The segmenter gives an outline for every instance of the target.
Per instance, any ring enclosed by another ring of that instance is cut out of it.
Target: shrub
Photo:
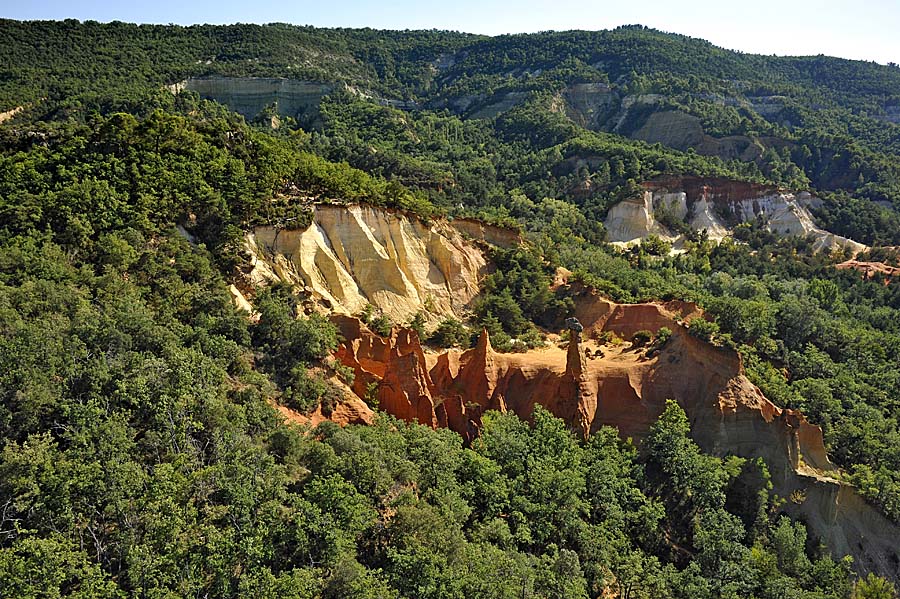
[[[393,324],[387,316],[381,313],[380,315],[372,319],[368,325],[371,330],[384,337],[390,336]]]
[[[653,335],[651,331],[644,329],[645,330],[640,330],[635,333],[632,338],[632,341],[635,346],[643,346],[650,342],[653,337]]]
[[[469,343],[469,332],[465,326],[460,322],[452,317],[448,317],[440,323],[436,330],[430,336],[429,341],[443,348],[447,348],[455,346],[463,346],[468,347]]]
[[[325,380],[318,376],[314,377],[309,374],[305,365],[299,364],[290,370],[290,380],[281,397],[281,403],[286,406],[301,413],[306,414],[314,411],[319,404],[320,400],[327,392],[328,386]]]
[[[357,315],[359,319],[367,325],[369,325],[372,320],[374,311],[374,307],[371,303],[367,303],[361,312]]]
[[[420,341],[425,339],[425,323],[426,323],[424,314],[422,311],[418,311],[408,325],[410,329],[414,330],[417,334]]]
[[[615,346],[620,346],[623,342],[622,338],[618,336],[615,332],[611,331],[603,331],[596,336],[597,340],[601,343],[610,345]]]
[[[711,343],[718,333],[719,331],[719,327],[717,323],[708,321],[702,318],[695,318],[690,322],[688,330],[690,334],[699,339]]]
[[[657,348],[662,348],[668,341],[671,337],[673,331],[667,327],[661,327],[657,332],[655,340],[655,344]]]
[[[661,239],[658,235],[651,234],[642,240],[641,245],[642,249],[649,254],[659,256],[664,256],[668,255],[672,247],[670,243]]]

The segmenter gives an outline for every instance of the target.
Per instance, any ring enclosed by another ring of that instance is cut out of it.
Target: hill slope
[[[900,519],[900,286],[885,274],[900,264],[900,239],[896,68],[829,58],[781,58],[734,54],[698,40],[637,27],[488,38],[457,33],[327,30],[283,25],[190,27],[1,21],[0,31],[0,499],[0,596],[591,597],[846,597],[868,593],[900,578],[891,537],[853,565],[843,554],[865,556],[858,531],[891,529]],[[684,193],[684,210],[739,189],[761,189],[781,198],[820,197],[787,236],[769,211],[711,201],[709,223],[726,223],[735,233],[718,243],[652,203],[646,214],[684,237],[677,256],[655,235],[625,250],[608,243],[616,207],[653,193]],[[709,318],[622,328],[595,326],[594,369],[547,346],[579,310],[579,287],[596,290],[607,304],[696,302]],[[396,369],[357,349],[358,370],[336,325],[315,312],[308,297],[329,299],[370,322],[365,344],[389,352],[391,325],[409,325]],[[855,263],[885,265],[873,272],[845,268],[849,254],[821,242],[820,229],[865,244]],[[400,422],[385,414],[415,397],[420,422],[457,418],[455,431]],[[733,430],[733,383],[767,415]],[[249,238],[271,242],[254,259],[282,265],[282,276],[253,280]],[[442,265],[441,233],[468,257],[462,282],[454,282],[455,263]],[[702,377],[689,378],[674,364],[691,356],[705,359]],[[753,446],[752,430],[783,430],[772,446]],[[500,224],[514,229],[505,248],[484,244]],[[532,424],[488,409],[518,406]],[[642,437],[639,450],[603,424]],[[253,313],[232,306],[240,286]],[[599,373],[615,373],[620,384],[600,385]],[[571,402],[575,374],[585,405]],[[413,242],[413,234],[434,235],[435,245]],[[572,285],[560,284],[560,266],[572,271]],[[289,422],[322,423],[311,432]],[[543,371],[530,358],[548,355]]]

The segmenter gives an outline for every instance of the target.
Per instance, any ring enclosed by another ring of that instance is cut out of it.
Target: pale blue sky
[[[755,53],[790,55],[824,54],[858,59],[900,63],[900,0],[762,0],[733,2],[722,0],[618,0],[611,2],[575,0],[501,2],[497,0],[444,0],[440,3],[409,0],[278,1],[272,0],[124,0],[0,0],[0,16],[18,19],[58,19],[67,18],[154,23],[256,23],[283,22],[314,25],[403,29],[446,29],[487,34],[573,29],[601,29],[636,23],[709,40],[719,46]]]

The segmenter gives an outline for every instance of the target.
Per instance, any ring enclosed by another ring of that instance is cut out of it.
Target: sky
[[[702,38],[722,47],[753,53],[787,55],[826,55],[888,63],[900,63],[900,0],[760,0],[735,2],[724,0],[622,0],[608,1],[572,0],[503,2],[496,0],[445,0],[431,3],[426,0],[337,1],[213,0],[155,0],[151,2],[112,0],[0,0],[0,17],[19,19],[55,19],[74,18],[83,20],[189,24],[259,23],[280,22],[328,27],[368,27],[390,29],[444,29],[491,35],[549,30],[606,29],[625,24],[637,24]]]

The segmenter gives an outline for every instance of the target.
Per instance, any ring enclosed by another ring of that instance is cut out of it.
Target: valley
[[[307,599],[735,599],[851,599],[895,597],[900,575],[900,190],[900,68],[832,57],[755,55],[643,26],[488,36],[456,32],[328,28],[285,24],[175,25],[1,19],[0,70],[0,597],[243,597]]]

